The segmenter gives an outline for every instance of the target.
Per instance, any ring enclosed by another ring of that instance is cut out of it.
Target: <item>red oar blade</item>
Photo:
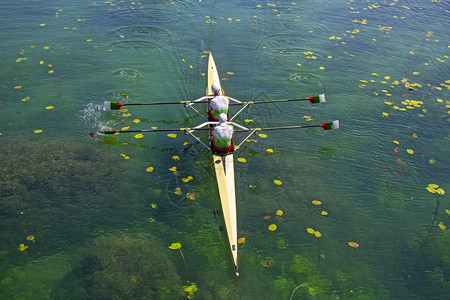
[[[326,99],[325,94],[322,94],[312,97],[307,98],[307,100],[308,100],[312,103],[322,103],[326,102]]]
[[[328,130],[339,129],[339,120],[334,120],[336,121],[320,124],[319,126],[323,128],[324,130]]]

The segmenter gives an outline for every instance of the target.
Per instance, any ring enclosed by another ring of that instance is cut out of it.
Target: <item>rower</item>
[[[224,114],[228,116],[228,109],[230,101],[227,96],[217,96],[212,99],[210,103],[210,107],[209,116],[211,121],[215,121],[215,122],[219,121],[219,115],[223,113]]]
[[[227,124],[228,116],[224,113],[219,114],[219,125],[213,128],[213,140],[212,145],[213,149],[219,152],[228,152],[233,150],[232,136],[234,132],[234,128],[231,124]]]

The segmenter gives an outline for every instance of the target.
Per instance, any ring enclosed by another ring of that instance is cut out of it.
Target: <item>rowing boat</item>
[[[339,129],[339,120],[316,125],[301,125],[278,127],[256,128],[248,128],[232,121],[242,112],[242,111],[254,104],[277,103],[282,103],[307,100],[313,103],[322,103],[326,101],[324,94],[306,98],[257,101],[242,101],[229,97],[231,102],[230,105],[239,105],[243,107],[231,117],[228,123],[235,127],[235,133],[250,132],[233,150],[226,153],[216,152],[212,146],[212,140],[211,130],[219,123],[208,120],[208,108],[206,111],[206,116],[194,107],[195,104],[206,103],[207,108],[209,101],[214,97],[211,87],[214,82],[220,86],[222,95],[224,95],[217,69],[212,55],[210,52],[208,63],[207,84],[206,95],[193,101],[163,102],[141,103],[124,103],[126,104],[104,101],[103,110],[118,110],[123,106],[128,106],[181,104],[193,110],[206,121],[194,127],[190,128],[155,129],[137,130],[102,130],[98,132],[104,134],[166,132],[182,131],[191,136],[211,152],[216,176],[223,216],[225,222],[228,240],[236,276],[239,276],[238,270],[237,227],[237,220],[236,199],[233,155],[236,150],[255,133],[261,131],[305,128],[320,127],[325,130]],[[209,131],[209,146],[193,133],[204,130]]]
[[[235,180],[233,154],[232,150],[230,153],[223,154],[215,153],[212,147],[212,135],[210,135],[210,143],[212,151],[212,157],[215,170],[221,205],[230,248],[236,273],[236,276],[239,276],[238,269],[237,229],[236,195],[235,192]],[[222,94],[224,94],[223,88],[221,87],[218,73],[212,54],[210,52],[208,64],[208,83],[206,91],[206,96],[212,96],[214,95],[211,89],[212,84],[214,83],[218,84],[221,88]]]

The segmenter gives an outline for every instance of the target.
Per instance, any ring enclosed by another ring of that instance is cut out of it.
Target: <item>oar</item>
[[[107,101],[105,101],[103,106],[103,110],[118,110],[123,106],[133,106],[152,105],[163,105],[170,104],[168,105],[175,104],[187,104],[194,103],[193,101],[188,101],[168,102],[164,102],[144,103],[119,103]],[[196,103],[207,103],[207,101],[197,101]]]
[[[321,94],[319,95],[306,98],[292,99],[269,100],[263,101],[251,101],[240,103],[230,103],[230,105],[244,105],[248,103],[251,105],[254,104],[273,103],[278,102],[282,102],[301,101],[308,100],[312,103],[322,103],[326,102],[326,99],[325,94]]]
[[[278,127],[256,128],[245,130],[243,129],[239,130],[235,130],[235,132],[263,131],[288,129],[303,128],[321,127],[325,130],[339,129],[339,119],[331,122],[325,123],[318,125],[304,125],[294,126]],[[107,130],[99,131],[100,134],[105,134],[105,135],[109,134],[128,133],[136,133],[159,132],[172,132],[179,131],[202,130],[213,130],[209,127],[204,128],[182,128],[160,129],[134,130]]]
[[[123,106],[131,106],[164,105],[181,104],[202,103],[206,103],[209,101],[205,100],[206,101],[187,101],[165,102],[143,103],[122,103],[106,101],[104,103],[103,110],[119,110]],[[281,102],[302,101],[307,100],[313,103],[321,103],[326,102],[325,94],[321,94],[316,96],[306,98],[294,99],[266,100],[268,101],[250,101],[239,103],[230,103],[230,105],[260,104],[267,103]]]
[[[245,130],[236,130],[236,132],[241,132],[258,131],[279,130],[286,129],[307,128],[317,127],[321,127],[325,130],[328,130],[339,129],[339,120],[336,120],[331,122],[325,123],[318,125],[303,125],[295,126],[277,127],[257,128]]]

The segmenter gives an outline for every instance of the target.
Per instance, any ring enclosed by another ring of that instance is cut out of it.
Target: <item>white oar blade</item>
[[[335,129],[339,129],[339,120],[334,120],[336,121],[333,121],[332,129],[334,130]]]
[[[325,94],[320,94],[319,97],[320,103],[322,103],[326,102],[326,99]]]
[[[111,102],[109,101],[105,101],[103,107],[103,109],[104,111],[111,110]]]

